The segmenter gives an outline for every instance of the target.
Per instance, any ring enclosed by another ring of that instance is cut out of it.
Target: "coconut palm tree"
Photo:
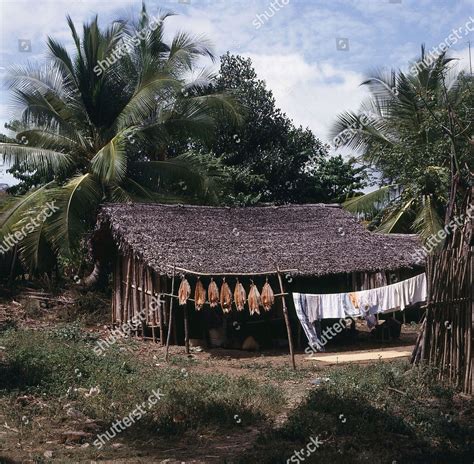
[[[102,202],[164,199],[164,192],[176,187],[179,193],[197,196],[203,201],[211,202],[217,198],[216,182],[223,173],[214,157],[188,152],[169,157],[172,141],[211,137],[217,120],[225,116],[235,123],[240,121],[239,109],[231,95],[224,93],[207,94],[201,90],[208,85],[211,74],[197,67],[199,59],[214,57],[206,38],[179,33],[168,43],[163,39],[165,22],[171,13],[160,13],[159,18],[152,18],[143,5],[139,21],[132,23],[118,20],[105,30],[99,27],[97,17],[84,26],[81,39],[70,16],[67,20],[74,43],[75,52],[72,56],[62,44],[48,37],[49,61],[44,67],[18,66],[12,69],[9,78],[10,87],[19,110],[18,120],[11,127],[16,133],[17,143],[1,143],[0,149],[7,161],[33,173],[42,173],[46,182],[9,204],[0,221],[1,236],[19,230],[48,202],[54,201],[59,210],[22,239],[17,248],[24,263],[32,270],[43,270],[47,253],[67,255],[93,222],[97,206]]]
[[[453,163],[472,171],[473,163],[470,155],[472,130],[468,123],[469,111],[473,98],[472,79],[452,68],[453,60],[442,54],[430,64],[426,64],[424,46],[422,54],[412,72],[394,71],[388,72],[378,71],[361,84],[369,88],[370,98],[363,103],[359,112],[346,112],[338,116],[332,128],[331,135],[338,138],[339,144],[360,152],[359,161],[374,168],[380,175],[380,188],[368,194],[349,199],[344,206],[352,212],[362,213],[373,219],[372,226],[382,233],[417,231],[425,240],[442,227],[445,209],[448,199]]]

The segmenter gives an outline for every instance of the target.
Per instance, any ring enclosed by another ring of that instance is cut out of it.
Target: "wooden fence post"
[[[281,276],[279,267],[277,265],[277,274],[279,282],[281,295],[282,307],[287,331],[289,346],[291,360],[293,369],[297,370],[296,369],[295,359],[293,345],[291,330],[288,312],[285,299],[283,283]]]
[[[166,349],[165,360],[167,363],[168,359],[169,351],[169,346],[171,334],[172,325],[173,317],[173,309],[174,297],[175,275],[175,266],[173,269],[172,284],[171,289],[170,306],[170,310],[168,326],[168,331],[166,345]]]

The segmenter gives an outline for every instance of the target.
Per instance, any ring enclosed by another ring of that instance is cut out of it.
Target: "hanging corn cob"
[[[244,308],[246,297],[246,292],[242,284],[240,283],[238,279],[237,278],[236,286],[234,292],[234,299],[236,307],[238,311],[242,311]]]
[[[220,302],[222,309],[224,313],[228,313],[231,311],[232,299],[232,292],[224,277],[220,292]]]
[[[212,308],[216,307],[218,305],[219,301],[219,290],[216,283],[214,281],[212,277],[208,289],[208,296],[211,309]]]
[[[269,311],[274,303],[274,293],[271,287],[268,282],[268,277],[262,289],[261,297],[262,305],[264,309],[264,310]]]
[[[199,311],[205,303],[206,301],[206,291],[199,277],[198,277],[195,290],[195,309]]]
[[[191,294],[191,288],[189,283],[186,278],[183,277],[178,291],[178,295],[179,305],[186,305],[187,301]]]
[[[252,281],[248,296],[248,303],[251,316],[252,315],[256,313],[256,314],[260,314],[260,312],[259,308],[261,304],[261,300],[260,295],[256,286]]]

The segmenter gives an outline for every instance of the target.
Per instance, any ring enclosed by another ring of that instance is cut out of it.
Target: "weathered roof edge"
[[[133,247],[123,236],[118,227],[114,225],[108,213],[113,208],[124,206],[124,204],[118,203],[110,203],[102,206],[99,212],[95,229],[103,229],[104,226],[108,228],[119,250],[123,253],[133,253],[137,258],[156,272],[163,274],[163,270],[155,266],[154,263],[147,259],[141,251]],[[344,272],[339,271],[335,272],[315,273],[301,272],[295,268],[291,270],[293,275],[298,275],[304,277],[316,277],[347,274],[353,272],[377,272],[386,271],[388,272],[401,269],[421,269],[425,266],[423,262],[418,261],[406,266],[392,266],[366,269],[361,267]],[[133,203],[126,206],[146,207],[165,206],[168,208],[213,208],[225,210],[237,209],[242,210],[251,208],[253,207],[235,207],[223,206],[217,207],[209,206],[176,204],[164,205],[153,203]],[[227,276],[234,275],[243,275],[254,276],[277,273],[276,264],[274,269],[261,270],[254,272],[243,273],[221,272],[206,273],[193,270],[186,270],[188,274],[201,275]],[[268,205],[258,206],[258,208],[284,209],[285,208],[305,208],[318,207],[343,209],[340,204],[306,204],[302,205]],[[419,238],[416,234],[387,234],[372,232],[371,233],[378,236],[384,236],[388,235],[408,240],[414,242],[421,246]],[[166,274],[171,277],[173,273],[173,264],[166,263],[163,265],[170,269]],[[184,269],[176,267],[178,271]]]

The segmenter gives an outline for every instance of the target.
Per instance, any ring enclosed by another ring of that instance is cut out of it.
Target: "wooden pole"
[[[130,319],[130,297],[129,299],[130,293],[130,281],[131,267],[132,261],[130,256],[126,254],[126,270],[127,268],[126,275],[126,284],[124,300],[124,310],[125,316],[126,314],[125,320],[127,323]]]
[[[137,262],[135,253],[131,253],[132,267],[132,271],[131,278],[133,283],[131,293],[131,298],[132,318],[137,317],[138,309],[138,300],[137,281],[138,283],[137,274]],[[135,337],[138,337],[138,328],[135,324],[134,331]]]
[[[160,339],[160,345],[164,347],[164,317],[163,313],[164,313],[162,301],[163,295],[160,293],[162,289],[161,280],[161,276],[158,274],[154,274],[154,278],[155,286],[157,290],[158,294],[158,306],[157,311],[159,327]]]
[[[174,298],[170,298],[170,311],[168,325],[168,331],[166,345],[166,349],[165,360],[167,363],[168,359],[169,351],[169,346],[171,334],[173,317],[173,308]],[[171,289],[171,294],[174,295],[175,275],[175,268],[173,268],[172,284]]]
[[[209,273],[197,271],[190,270],[172,265],[164,264],[166,266],[174,269],[174,271],[179,271],[184,273],[193,275],[198,276],[235,276],[239,277],[242,276],[252,276],[271,275],[278,274],[274,271],[266,271],[249,273],[237,272],[217,272]],[[298,272],[298,269],[287,269],[283,270],[278,271],[282,273]]]
[[[188,303],[186,300],[186,304],[183,306],[184,318],[184,327],[185,345],[185,349],[187,354],[191,353],[190,352],[189,341],[189,333],[188,312]]]
[[[112,319],[112,325],[114,328],[118,319],[121,319],[122,302],[121,295],[121,284],[122,280],[121,273],[122,269],[121,258],[119,252],[117,252],[115,267],[114,278],[114,301]]]
[[[148,268],[148,272],[146,274],[146,281],[147,289],[148,289],[150,293],[148,311],[152,306],[154,291],[153,280],[152,278],[153,274],[153,270],[150,268]],[[150,315],[150,321],[152,332],[152,337],[155,344],[156,342],[156,314],[154,310]]]
[[[138,276],[137,280],[139,281],[141,286],[141,290],[139,290],[139,307],[141,326],[142,340],[144,340],[146,335],[145,331],[146,323],[143,319],[143,312],[150,310],[145,305],[145,296],[143,291],[144,279],[144,264],[140,262],[138,265]]]
[[[282,306],[283,312],[286,326],[289,344],[290,355],[293,369],[296,370],[295,358],[294,353],[292,337],[290,324],[289,317],[286,304],[285,297],[284,295],[281,296]],[[279,268],[277,265],[277,274],[279,282],[281,294],[285,293]]]
[[[157,303],[156,310],[153,316],[155,323],[159,325],[160,335],[160,344],[162,347],[164,342],[163,329],[163,318],[161,314],[161,297],[160,293],[161,289],[160,276],[156,272],[152,271],[153,287],[154,290],[157,294]],[[156,335],[154,335],[154,336],[156,340]]]

